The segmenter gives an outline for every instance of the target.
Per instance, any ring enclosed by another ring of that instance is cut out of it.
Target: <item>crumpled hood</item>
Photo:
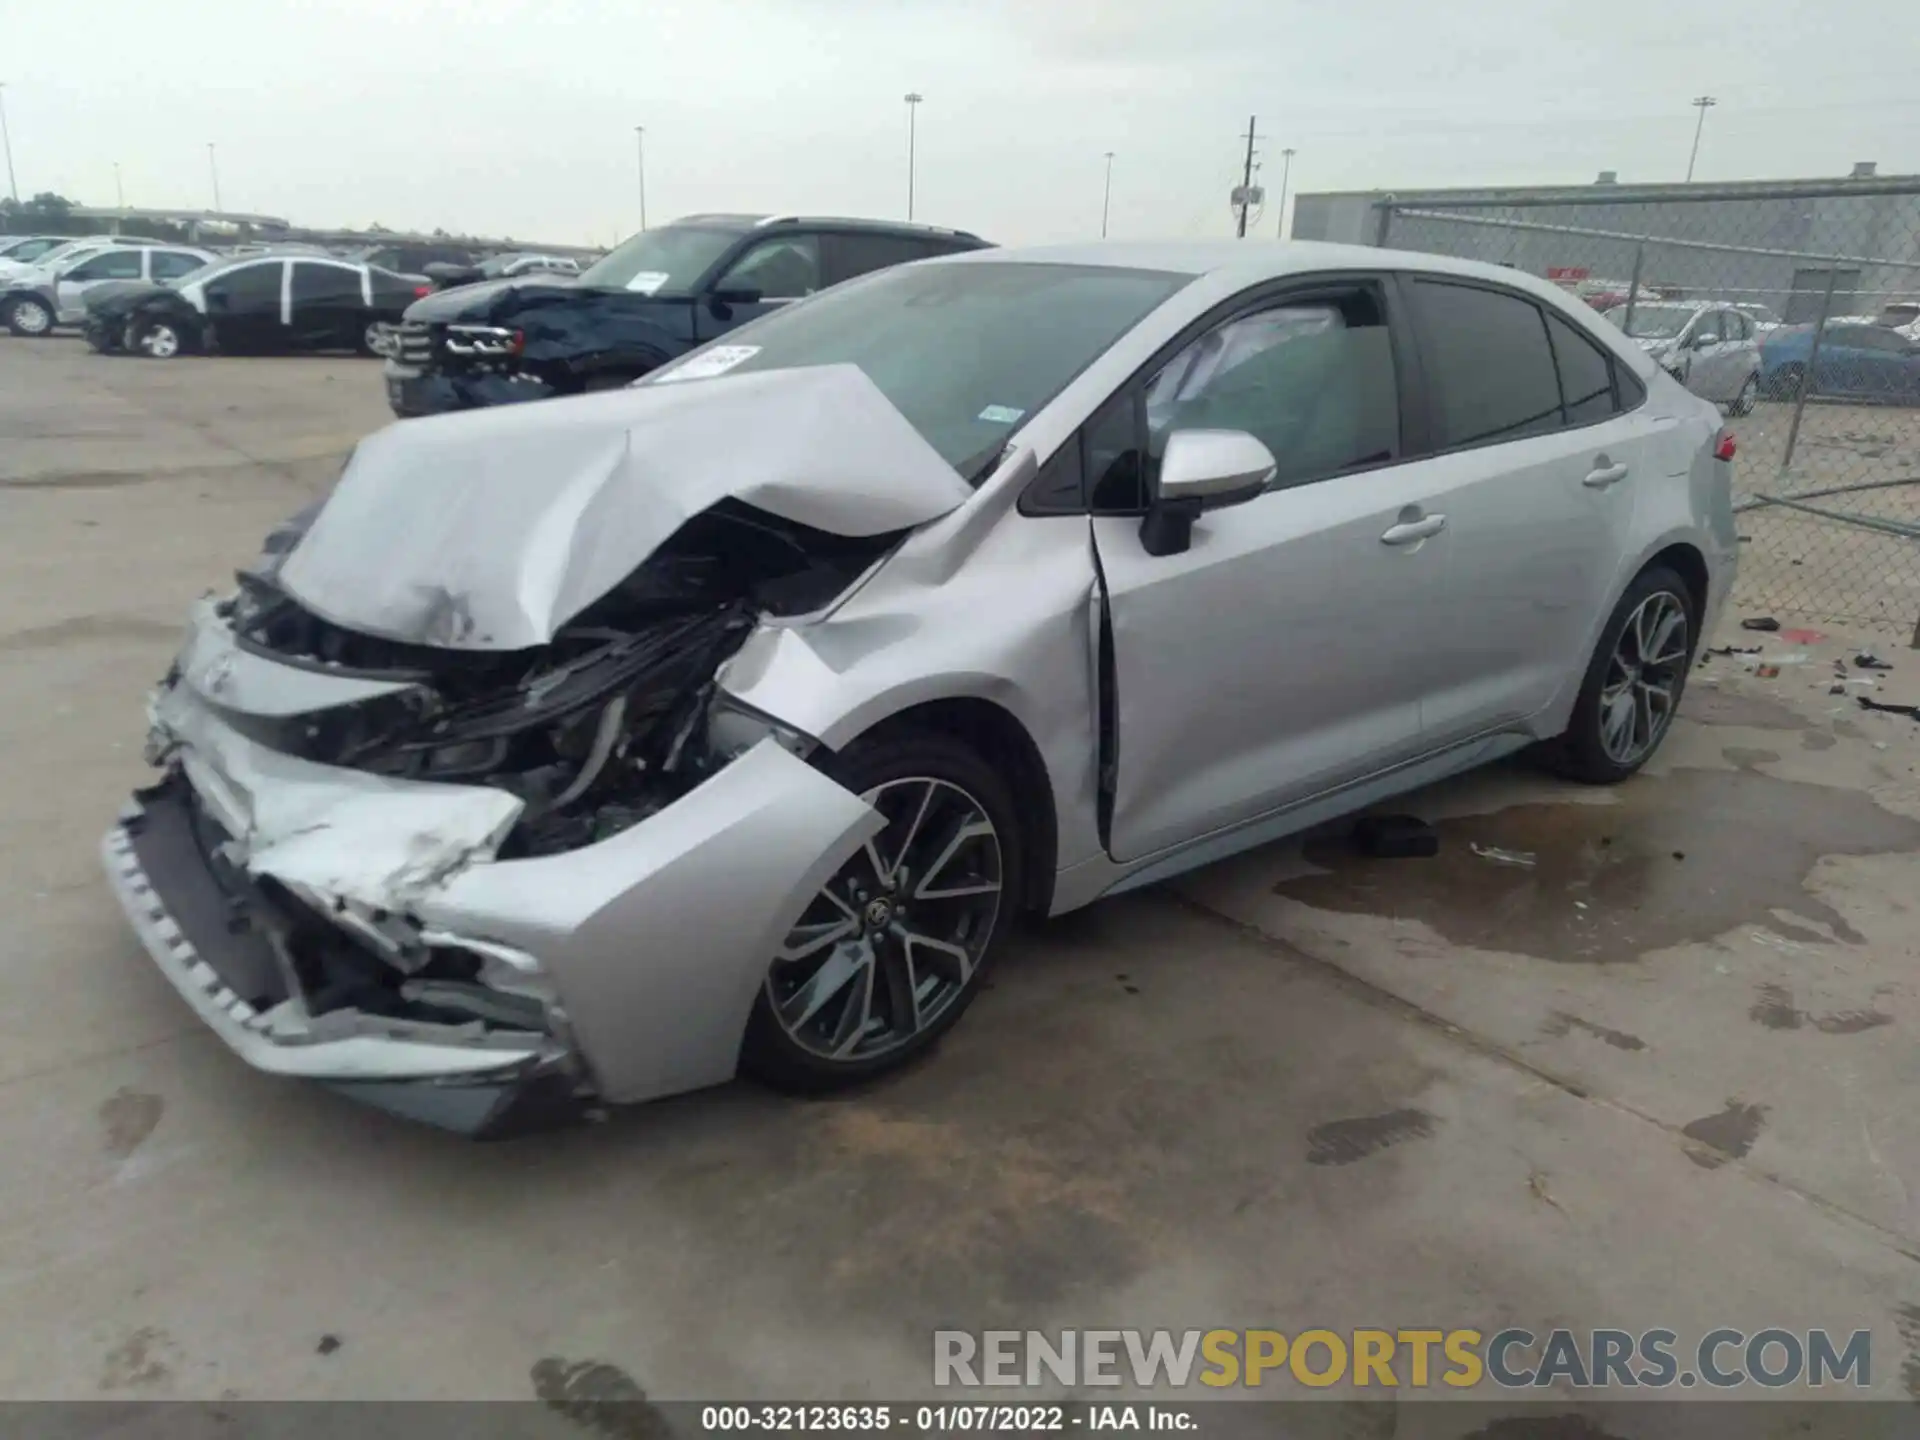
[[[470,650],[511,650],[546,644],[562,625],[624,580],[687,520],[729,497],[799,524],[853,538],[918,527],[957,508],[973,491],[856,366],[842,364],[656,384],[531,405],[509,406],[399,422],[363,440],[318,516],[279,569],[277,583],[314,613],[350,629],[406,642]]]

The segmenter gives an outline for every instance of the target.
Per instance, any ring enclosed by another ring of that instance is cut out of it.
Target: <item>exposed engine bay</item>
[[[229,712],[227,722],[259,744],[302,759],[412,779],[488,785],[509,791],[526,803],[519,822],[500,847],[500,859],[549,854],[593,844],[653,814],[731,758],[707,739],[715,673],[765,615],[800,615],[827,603],[896,542],[897,534],[852,538],[829,534],[728,499],[697,515],[620,584],[559,630],[549,645],[514,651],[452,650],[361,634],[317,616],[274,583],[279,561],[298,538],[299,523],[275,533],[259,563],[239,575],[239,588],[220,610],[242,649],[282,663],[401,685],[353,705],[285,717]]]

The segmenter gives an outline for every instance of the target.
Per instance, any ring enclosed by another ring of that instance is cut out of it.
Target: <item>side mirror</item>
[[[1176,431],[1169,437],[1161,463],[1158,482],[1140,529],[1142,546],[1149,555],[1162,556],[1185,552],[1190,547],[1192,523],[1203,511],[1245,503],[1261,494],[1277,472],[1277,461],[1263,442],[1245,431],[1196,429]]]
[[[762,292],[759,288],[748,285],[723,285],[712,290],[709,294],[709,301],[715,306],[758,303],[762,298]]]

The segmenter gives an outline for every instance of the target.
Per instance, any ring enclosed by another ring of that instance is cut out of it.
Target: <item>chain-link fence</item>
[[[1817,185],[1717,187],[1702,194],[1672,186],[1641,193],[1550,192],[1535,198],[1390,197],[1373,205],[1374,243],[1505,264],[1558,283],[1619,324],[1694,392],[1725,405],[1739,443],[1734,482],[1744,548],[1734,603],[1743,615],[1765,613],[1896,631],[1920,646],[1920,180],[1884,178]]]

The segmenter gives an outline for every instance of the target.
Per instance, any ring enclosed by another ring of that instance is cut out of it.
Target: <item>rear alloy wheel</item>
[[[1746,416],[1752,412],[1758,397],[1759,387],[1758,373],[1749,376],[1730,405],[1728,412],[1729,416],[1735,418]]]
[[[1571,778],[1591,783],[1614,783],[1633,774],[1649,759],[1666,735],[1679,706],[1695,645],[1696,603],[1682,579],[1663,567],[1652,567],[1634,580],[1615,608],[1588,669],[1568,727],[1553,755],[1558,769]]]
[[[148,323],[139,332],[137,338],[131,347],[137,354],[156,359],[169,359],[177,357],[183,347],[179,331],[172,324],[162,321]]]
[[[388,328],[383,322],[369,322],[364,328],[359,347],[360,352],[365,355],[378,357],[386,354],[389,347]]]
[[[903,735],[839,756],[832,773],[885,818],[885,827],[847,860],[802,913],[771,963],[750,1024],[742,1057],[743,1069],[781,1089],[811,1091],[833,1088],[894,1068],[930,1047],[973,1001],[990,958],[1018,907],[1019,846],[1009,797],[999,776],[968,749],[942,735]]]
[[[44,337],[52,331],[55,321],[55,314],[42,300],[25,295],[11,302],[7,310],[7,324],[12,333],[18,336],[32,338]]]

